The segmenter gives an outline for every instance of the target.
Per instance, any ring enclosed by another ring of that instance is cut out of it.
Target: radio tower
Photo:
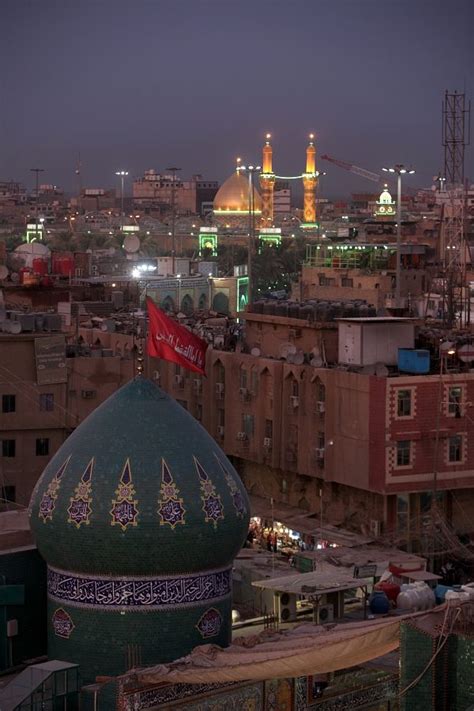
[[[446,200],[442,208],[440,256],[444,269],[444,316],[447,327],[453,327],[458,319],[459,327],[469,324],[469,294],[466,282],[466,260],[465,225],[466,191],[464,183],[464,160],[465,148],[470,144],[470,102],[466,103],[465,93],[451,92],[446,91],[442,107],[443,123],[442,139],[444,148],[444,177],[446,181]]]

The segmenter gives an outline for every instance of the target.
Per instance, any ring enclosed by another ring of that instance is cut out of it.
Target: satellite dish
[[[101,331],[106,332],[114,332],[116,329],[116,324],[114,320],[110,319],[106,319],[101,323],[100,327]]]
[[[5,280],[7,277],[9,273],[9,272],[8,268],[4,265],[0,265],[0,280]]]
[[[446,352],[450,350],[454,347],[454,343],[449,341],[445,341],[447,342],[443,342],[440,346],[440,350],[444,352]]]
[[[292,350],[293,346],[293,344],[289,343],[281,343],[279,351],[281,359],[282,358],[287,359],[288,355]]]
[[[11,281],[15,283],[17,283],[18,282],[20,278],[18,273],[17,272],[13,272],[11,275]]]
[[[387,377],[389,373],[388,368],[382,363],[376,363],[375,368],[375,375],[379,377]]]
[[[292,364],[294,364],[294,354],[292,353],[288,353],[286,357],[286,359],[287,363]]]
[[[9,332],[13,334],[20,334],[22,330],[22,326],[20,322],[18,321],[12,321],[14,322],[10,322],[10,327]]]
[[[302,365],[304,362],[304,352],[300,350],[293,355],[293,363],[297,365]]]
[[[261,354],[261,352],[259,348],[258,347],[252,348],[250,354],[255,357],[259,357]]]
[[[322,367],[323,363],[322,357],[318,356],[310,360],[310,365],[317,368]]]
[[[470,344],[464,344],[457,350],[457,354],[460,360],[466,363],[474,361],[474,345]]]
[[[310,353],[316,358],[320,356],[320,350],[319,346],[315,345],[311,350]]]
[[[134,253],[138,251],[140,247],[140,240],[136,234],[126,235],[123,245],[124,250],[128,253]]]

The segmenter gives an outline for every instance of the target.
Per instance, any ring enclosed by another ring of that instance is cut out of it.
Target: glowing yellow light
[[[269,133],[266,134],[266,139],[269,140],[271,139],[271,134]]]
[[[313,140],[314,139],[314,135],[315,134],[311,133],[309,135],[310,140]]]

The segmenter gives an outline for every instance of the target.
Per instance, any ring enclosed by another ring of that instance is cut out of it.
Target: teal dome
[[[50,647],[55,656],[82,664],[84,678],[93,678],[95,674],[122,673],[126,649],[131,643],[140,646],[142,663],[158,663],[184,655],[194,646],[206,640],[224,645],[230,642],[231,578],[232,563],[246,537],[249,519],[248,497],[238,475],[218,445],[192,416],[165,393],[147,379],[137,378],[120,389],[98,408],[69,437],[49,463],[35,488],[30,505],[31,526],[39,551],[48,564],[48,592],[50,608]],[[91,645],[101,644],[101,653],[94,664]],[[116,614],[120,615],[118,632],[114,620]],[[111,641],[106,661],[107,636]]]

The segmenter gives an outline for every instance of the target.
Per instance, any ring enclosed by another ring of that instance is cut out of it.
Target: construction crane
[[[365,178],[374,182],[378,182],[382,179],[380,175],[359,167],[355,165],[349,163],[335,158],[328,155],[322,155],[321,160],[328,161],[348,171]]]

